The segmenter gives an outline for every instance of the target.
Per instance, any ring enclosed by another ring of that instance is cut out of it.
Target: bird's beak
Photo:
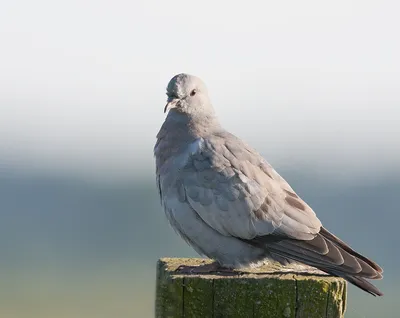
[[[179,101],[179,99],[173,99],[169,101],[168,102],[165,107],[164,109],[164,113],[165,113],[169,110],[176,107],[176,106]]]

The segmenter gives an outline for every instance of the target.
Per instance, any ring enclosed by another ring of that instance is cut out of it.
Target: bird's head
[[[177,112],[195,115],[196,114],[213,114],[213,109],[208,94],[207,89],[203,81],[199,78],[195,76],[183,73],[173,76],[168,84],[167,89],[167,103],[164,109],[164,113],[169,110],[172,109]]]

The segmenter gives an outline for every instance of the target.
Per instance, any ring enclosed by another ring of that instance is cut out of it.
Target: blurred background
[[[81,318],[104,317],[153,317],[156,260],[163,256],[197,256],[170,228],[160,206],[155,186],[153,150],[156,134],[164,119],[165,87],[172,76],[183,71],[197,75],[206,82],[214,105],[225,127],[255,147],[314,209],[327,228],[385,267],[385,279],[376,283],[385,293],[384,298],[374,298],[351,287],[347,317],[398,317],[399,282],[398,265],[400,260],[398,235],[400,188],[400,78],[399,3],[395,1],[342,0],[334,1],[200,1],[95,1],[5,0],[0,5],[0,317],[14,318],[37,317]]]

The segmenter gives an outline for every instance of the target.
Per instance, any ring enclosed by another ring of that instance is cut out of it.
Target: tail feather
[[[356,252],[348,245],[324,228],[321,228],[321,230],[314,239],[308,241],[291,239],[269,240],[268,237],[260,237],[255,240],[258,245],[262,244],[270,251],[271,255],[281,259],[285,258],[300,262],[317,268],[329,274],[341,277],[365,291],[375,296],[381,296],[384,294],[373,285],[365,279],[381,279],[383,270],[379,265],[362,255]]]
[[[347,280],[347,281],[370,294],[374,296],[383,296],[384,294],[375,286],[366,280],[366,279],[358,277],[345,275],[340,275],[340,273],[339,273],[334,276],[340,276]],[[330,273],[334,275],[334,272]]]
[[[352,248],[340,239],[338,237],[331,233],[323,227],[322,227],[320,231],[320,234],[325,237],[325,238],[337,243],[338,245],[344,249],[344,250],[360,259],[361,259],[375,269],[378,273],[383,273],[383,269],[376,263],[362,255],[353,250]]]

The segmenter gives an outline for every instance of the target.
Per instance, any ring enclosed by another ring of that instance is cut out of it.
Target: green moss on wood
[[[167,318],[183,317],[183,281],[184,281],[183,277],[175,277],[165,270],[165,265],[163,262],[159,262],[157,270],[157,278],[156,301],[156,318]]]
[[[296,302],[297,306],[296,317],[326,317],[326,312],[328,297],[328,293],[330,286],[333,282],[328,283],[322,279],[317,279],[305,279],[296,281],[297,291],[297,300]]]
[[[346,291],[347,285],[340,282],[333,282],[330,286],[328,297],[326,316],[328,318],[332,318],[341,317],[343,316],[346,309],[346,295],[347,295]]]
[[[253,309],[253,301],[251,301],[252,291],[247,280],[246,279],[240,280],[234,278],[232,279],[217,279],[214,283],[214,315],[216,318],[229,317],[235,317],[239,318],[252,317]]]
[[[185,277],[184,282],[184,317],[213,317],[213,279],[204,279],[200,277]]]
[[[339,318],[344,317],[346,302],[346,283],[342,279],[329,276],[317,270],[307,267],[293,265],[289,267],[283,267],[275,262],[256,268],[248,268],[235,271],[231,274],[221,273],[182,275],[175,271],[181,266],[197,266],[209,263],[209,260],[168,258],[159,260],[157,271],[156,317],[161,318],[169,317],[173,318],[190,317],[230,317],[235,318],[246,317],[254,317],[313,318],[320,317]]]
[[[270,279],[257,279],[254,283],[254,290],[257,291],[254,306],[254,317],[266,318],[275,316],[279,313],[279,317],[290,318],[295,318],[295,304],[296,298],[295,281],[292,279],[268,278]]]

